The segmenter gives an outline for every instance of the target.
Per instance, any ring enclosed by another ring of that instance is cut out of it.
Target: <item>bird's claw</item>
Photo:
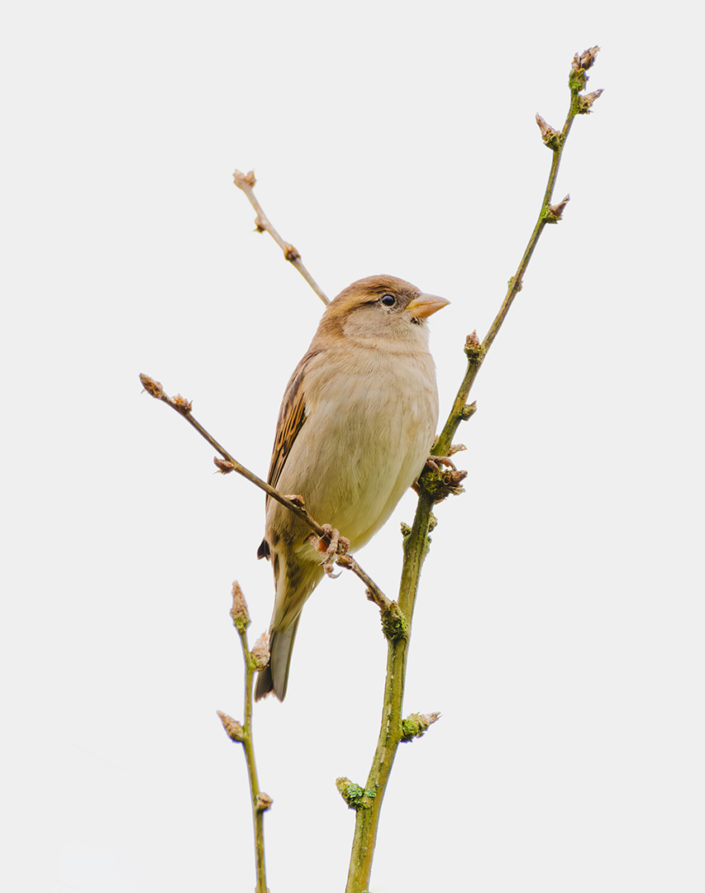
[[[464,471],[458,471],[449,456],[429,456],[418,479],[412,486],[415,492],[420,495],[422,490],[432,497],[433,502],[440,501],[450,494],[459,494],[463,492],[461,483],[468,473]]]
[[[341,535],[338,530],[334,528],[329,524],[322,524],[323,534],[321,537],[312,536],[311,541],[316,549],[325,556],[321,563],[326,574],[330,576],[339,576],[333,572],[336,561],[338,555],[347,554],[350,544],[349,540]]]
[[[433,471],[440,473],[442,470],[440,466],[444,466],[453,470],[457,470],[454,463],[449,456],[429,456],[426,460],[425,467]]]

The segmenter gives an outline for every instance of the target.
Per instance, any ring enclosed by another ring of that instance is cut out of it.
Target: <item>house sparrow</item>
[[[450,302],[425,294],[406,281],[382,274],[359,280],[342,291],[326,308],[310,346],[291,377],[281,405],[268,480],[280,493],[301,495],[308,511],[318,522],[330,524],[348,539],[353,552],[366,544],[387,519],[405,491],[415,482],[430,452],[438,416],[438,402],[434,364],[428,349],[426,318]],[[276,500],[266,499],[266,531],[257,555],[272,560],[276,592],[270,627],[270,663],[258,676],[255,695],[258,700],[271,691],[281,700],[285,697],[293,643],[303,605],[324,575],[322,556],[310,540],[311,530]]]

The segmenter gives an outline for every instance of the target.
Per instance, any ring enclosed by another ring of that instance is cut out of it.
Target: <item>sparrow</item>
[[[438,417],[438,400],[434,364],[428,349],[427,318],[450,302],[424,293],[410,283],[388,275],[376,275],[351,283],[327,306],[309,348],[294,371],[286,389],[279,414],[268,480],[281,494],[301,496],[310,515],[322,524],[326,522],[349,541],[351,552],[363,547],[387,520],[404,492],[416,481],[430,453]],[[265,535],[257,554],[272,561],[275,585],[275,598],[269,633],[270,661],[258,676],[255,693],[257,701],[271,691],[282,701],[285,697],[293,645],[303,605],[324,576],[324,562],[307,525],[278,502],[267,497]]]

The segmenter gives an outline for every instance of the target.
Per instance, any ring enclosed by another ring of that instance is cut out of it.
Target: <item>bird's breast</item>
[[[386,520],[400,498],[419,473],[430,450],[438,415],[437,394],[433,361],[428,352],[409,356],[366,350],[356,352],[354,357],[319,355],[307,370],[306,389],[306,418],[288,456],[278,484],[281,493],[301,493],[311,514],[321,523],[330,523],[351,540],[352,549],[361,547]],[[270,501],[267,527],[292,524],[282,513],[287,511]]]

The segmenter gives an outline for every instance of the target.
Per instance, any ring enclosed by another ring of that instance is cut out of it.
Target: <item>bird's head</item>
[[[448,304],[446,299],[424,293],[408,282],[388,275],[376,275],[356,281],[341,292],[328,306],[321,322],[321,330],[325,330],[332,335],[383,347],[388,350],[407,345],[427,342],[426,321],[428,317]]]

